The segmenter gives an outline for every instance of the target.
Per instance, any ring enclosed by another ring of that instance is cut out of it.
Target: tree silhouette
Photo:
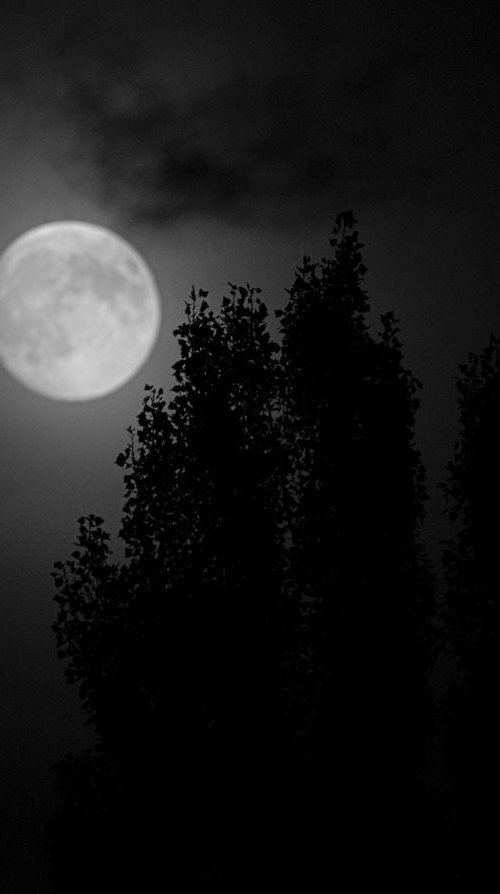
[[[182,859],[193,868],[192,884],[206,883],[215,846],[237,833],[242,805],[248,810],[246,791],[263,786],[262,774],[276,736],[279,717],[279,674],[275,656],[281,534],[275,498],[280,467],[281,442],[275,431],[277,391],[276,348],[266,330],[266,310],[255,290],[232,287],[217,317],[204,300],[206,293],[192,294],[187,307],[187,321],[177,331],[181,357],[175,365],[175,395],[167,411],[162,391],[148,388],[137,431],[131,429],[129,446],[116,462],[125,468],[126,497],[120,534],[125,543],[126,565],[111,565],[101,519],[81,519],[77,550],[67,564],[59,563],[55,573],[60,608],[56,628],[61,657],[68,658],[67,680],[79,683],[84,706],[101,739],[103,752],[111,755],[133,816],[138,814],[142,791],[156,789],[159,803],[148,802],[146,812],[152,824],[147,835],[154,840],[167,797],[174,827],[168,830],[180,876]]]
[[[342,866],[351,883],[372,883],[377,876],[389,887],[408,890],[417,877],[421,880],[423,837],[416,845],[415,834],[422,817],[422,793],[417,779],[425,761],[425,734],[430,728],[431,701],[427,678],[433,653],[430,630],[435,582],[417,535],[425,502],[424,471],[414,440],[413,429],[419,383],[404,369],[395,318],[389,313],[382,316],[382,333],[374,339],[365,318],[370,305],[361,284],[365,271],[353,215],[339,215],[332,239],[333,257],[316,264],[305,258],[282,316],[282,362],[285,386],[286,428],[293,483],[291,522],[293,542],[288,585],[296,616],[294,724],[315,757],[306,761],[303,788],[307,803],[313,790],[314,811],[321,827],[310,826],[308,873],[323,872],[325,859],[337,877]]]
[[[417,536],[425,499],[424,475],[413,432],[418,382],[404,369],[394,316],[384,314],[378,339],[369,333],[360,246],[352,214],[339,215],[331,242],[333,256],[316,265],[305,257],[281,316],[281,347],[267,332],[267,311],[256,289],[232,286],[217,313],[193,290],[177,334],[180,350],[172,399],[167,406],[163,390],[147,387],[137,426],[117,462],[124,469],[125,499],[120,535],[125,545],[125,563],[112,563],[102,518],[80,518],[76,552],[54,570],[59,610],[55,630],[68,681],[79,684],[83,707],[98,736],[97,752],[68,757],[57,767],[62,806],[49,832],[55,891],[66,891],[75,874],[74,891],[162,890],[169,883],[183,890],[246,892],[265,882],[282,893],[317,891],[336,880],[367,881],[366,866],[389,887],[408,889],[418,861],[414,834],[420,809],[418,775],[424,761],[428,717],[429,621],[433,606],[433,579]],[[397,830],[414,816],[409,843]],[[82,849],[86,852],[86,872],[79,872]]]
[[[500,746],[500,713],[498,709],[500,686],[500,617],[499,613],[500,559],[498,548],[500,529],[498,506],[500,495],[500,474],[498,460],[500,445],[500,340],[492,335],[487,346],[479,356],[470,352],[467,363],[461,365],[457,384],[460,418],[460,432],[453,459],[448,465],[448,479],[442,486],[446,498],[448,515],[458,528],[455,538],[447,540],[443,560],[447,590],[446,621],[458,666],[459,677],[450,688],[446,702],[446,752],[454,778],[454,796],[456,849],[462,855],[455,868],[459,890],[468,890],[468,884],[488,886],[500,880],[500,861],[497,854],[498,820],[496,816],[496,805],[500,789],[498,750]]]

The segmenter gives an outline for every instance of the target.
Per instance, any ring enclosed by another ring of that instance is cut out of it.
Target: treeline
[[[472,890],[498,870],[494,817],[498,731],[497,633],[500,368],[498,342],[460,371],[461,433],[445,488],[451,518],[460,518],[460,534],[447,544],[444,561],[447,591],[444,636],[452,642],[461,675],[438,710],[429,682],[435,657],[442,647],[435,575],[419,538],[426,502],[425,474],[414,432],[420,384],[405,367],[394,314],[383,314],[376,336],[367,323],[368,300],[356,220],[348,212],[338,216],[330,242],[331,256],[316,264],[305,257],[279,317],[279,342],[269,336],[267,311],[257,289],[232,286],[216,312],[208,305],[206,292],[191,293],[184,322],[176,332],[179,348],[172,399],[168,403],[162,389],[147,386],[141,413],[117,462],[124,469],[125,497],[120,535],[125,547],[125,562],[114,563],[102,518],[80,518],[76,549],[67,561],[55,563],[57,655],[65,660],[67,681],[78,685],[84,711],[97,734],[97,749],[64,758],[56,768],[62,806],[47,829],[54,894],[185,891],[242,894],[262,889],[284,894],[383,889],[387,891]],[[427,771],[439,736],[449,768],[448,786],[430,786]]]

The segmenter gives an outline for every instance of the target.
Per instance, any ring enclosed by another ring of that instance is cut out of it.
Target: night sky
[[[418,422],[419,445],[428,470],[429,514],[425,534],[433,559],[438,557],[437,541],[449,533],[436,487],[452,454],[457,418],[454,378],[469,351],[481,351],[492,331],[500,335],[499,94],[497,3],[341,2],[282,0],[189,0],[106,3],[66,0],[39,3],[18,0],[2,4],[0,27],[0,251],[31,226],[62,219],[84,220],[113,228],[143,253],[157,279],[163,302],[162,333],[150,360],[130,383],[107,398],[75,404],[53,401],[31,393],[0,368],[1,431],[0,442],[0,882],[9,894],[43,893],[42,827],[54,805],[50,764],[89,741],[75,693],[65,685],[50,626],[56,618],[50,578],[52,563],[70,554],[78,517],[94,511],[115,534],[123,501],[122,475],[114,462],[140,409],[145,382],[171,387],[171,365],[177,358],[172,331],[181,321],[191,286],[207,289],[216,305],[231,282],[259,286],[268,308],[282,307],[304,253],[318,260],[329,251],[328,240],[337,212],[351,208],[359,221],[374,326],[382,312],[393,309],[399,319],[406,363],[423,384]]]

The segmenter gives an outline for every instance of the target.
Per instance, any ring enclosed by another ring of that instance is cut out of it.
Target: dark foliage
[[[453,775],[453,796],[450,822],[456,850],[461,856],[456,865],[457,890],[470,890],[471,885],[485,890],[500,883],[500,859],[498,855],[499,825],[496,806],[500,792],[498,753],[500,746],[500,712],[498,707],[500,688],[500,518],[498,510],[500,498],[500,472],[498,458],[500,447],[500,340],[493,335],[480,357],[469,353],[468,362],[460,366],[460,376],[457,380],[460,416],[460,432],[453,459],[448,466],[448,479],[443,485],[449,517],[457,526],[456,536],[446,543],[443,562],[447,587],[446,621],[458,667],[458,678],[451,687],[444,708],[447,758]]]
[[[331,242],[333,256],[317,265],[305,257],[281,315],[281,346],[273,343],[267,330],[267,311],[255,289],[232,286],[217,313],[210,309],[204,292],[192,293],[177,334],[181,357],[174,366],[174,397],[167,406],[162,389],[147,387],[137,427],[117,462],[124,469],[125,495],[121,534],[126,549],[124,565],[112,563],[102,518],[80,519],[76,552],[54,572],[59,610],[55,630],[68,681],[79,685],[84,710],[99,736],[97,752],[65,757],[57,769],[62,805],[49,830],[55,892],[182,891],[252,892],[263,885],[290,894],[381,883],[386,890],[420,890],[427,882],[429,844],[421,829],[429,829],[428,803],[421,780],[430,726],[429,673],[434,581],[418,538],[425,499],[424,473],[413,432],[418,383],[404,367],[395,317],[384,314],[378,338],[369,333],[360,246],[352,214],[339,215]]]
[[[431,707],[427,676],[433,651],[430,625],[434,581],[417,536],[425,499],[424,472],[414,441],[413,425],[419,384],[404,368],[394,315],[383,315],[379,339],[371,336],[365,317],[369,304],[362,285],[361,247],[351,214],[339,217],[332,241],[334,256],[317,265],[305,257],[282,315],[285,430],[292,471],[293,506],[290,519],[293,543],[286,587],[295,615],[294,663],[289,703],[294,712],[292,723],[306,752],[299,812],[312,811],[309,849],[304,890],[316,872],[315,891],[326,868],[333,879],[341,874],[354,885],[371,885],[377,877],[387,890],[420,889],[424,883],[429,844],[421,830],[432,834],[419,772],[423,769]],[[325,816],[332,818],[325,842]]]

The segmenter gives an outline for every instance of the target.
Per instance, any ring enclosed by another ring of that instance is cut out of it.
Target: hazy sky
[[[323,257],[336,213],[351,208],[359,220],[374,320],[391,308],[399,318],[407,365],[424,383],[418,427],[419,443],[429,470],[432,499],[427,534],[430,542],[446,535],[434,489],[452,452],[456,420],[454,378],[468,351],[481,351],[492,331],[500,332],[498,21],[495,2],[470,3],[264,0],[188,0],[108,3],[104,2],[3,2],[0,24],[0,251],[26,229],[54,219],[81,219],[112,227],[142,251],[157,278],[163,301],[163,330],[151,359],[132,382],[109,397],[81,404],[57,403],[28,392],[1,368],[0,507],[0,879],[9,894],[41,893],[40,825],[52,809],[49,764],[84,742],[76,698],[64,684],[50,626],[55,618],[49,570],[71,551],[77,516],[91,512],[103,515],[114,532],[122,502],[122,478],[114,461],[139,410],[145,381],[170,387],[170,368],[176,357],[172,330],[180,322],[191,285],[208,289],[217,303],[229,280],[259,286],[269,307],[281,306],[303,254]]]

